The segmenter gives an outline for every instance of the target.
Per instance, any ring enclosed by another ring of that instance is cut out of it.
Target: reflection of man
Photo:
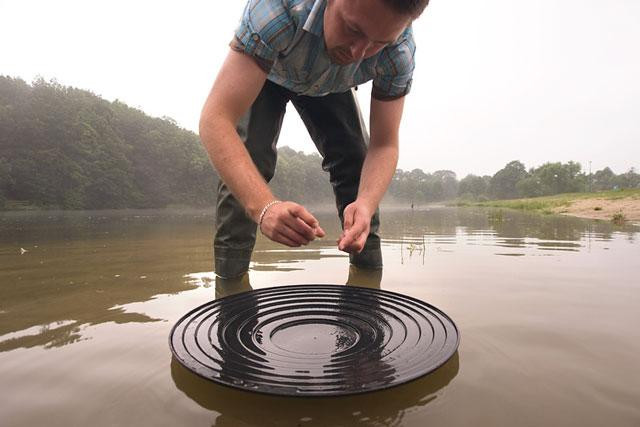
[[[377,208],[395,170],[398,154],[398,132],[405,95],[409,92],[414,66],[414,44],[410,24],[426,7],[428,0],[249,0],[229,53],[204,106],[200,124],[201,139],[222,179],[218,192],[215,246],[216,274],[225,277],[238,276],[247,270],[258,227],[269,239],[291,247],[303,245],[325,234],[317,220],[302,206],[293,202],[276,200],[266,184],[274,175],[276,160],[276,145],[287,102],[291,101],[303,120],[323,159],[323,169],[329,172],[343,231],[338,241],[338,248],[349,253],[352,264],[367,268],[381,268],[382,262],[377,231],[379,223]],[[366,133],[352,88],[372,79],[370,141]]]
[[[246,293],[242,305],[236,304],[231,305],[221,304],[216,318],[217,328],[217,335],[213,341],[219,345],[220,367],[220,379],[228,384],[235,382],[247,374],[247,365],[243,363],[248,354],[240,345],[229,345],[229,336],[224,337],[230,330],[234,332],[239,322],[243,323],[249,320],[242,328],[245,332],[255,330],[258,319],[258,300],[255,293]],[[215,298],[218,299],[252,290],[248,274],[244,274],[236,278],[227,279],[220,277],[216,277]],[[247,336],[242,337],[232,332],[233,339],[239,339],[244,342],[249,342],[252,340]],[[242,312],[239,318],[238,311]]]
[[[323,315],[316,318],[317,322],[323,323],[323,318],[330,316],[337,322],[343,324],[346,328],[359,330],[360,334],[354,341],[363,340],[377,345],[369,345],[369,352],[356,351],[354,355],[346,356],[342,350],[349,343],[353,343],[354,337],[344,333],[344,328],[336,327],[332,335],[336,341],[326,342],[327,347],[319,349],[320,354],[330,354],[324,362],[319,359],[315,361],[325,372],[330,372],[336,387],[357,390],[359,386],[373,381],[384,386],[393,380],[397,368],[383,361],[381,343],[385,339],[383,330],[378,334],[371,334],[372,330],[363,318],[379,309],[376,299],[368,297],[354,300],[350,287],[365,287],[373,289],[380,289],[382,269],[361,269],[351,264],[346,285],[334,295],[338,297],[334,305],[327,309],[307,308],[307,312],[301,309],[304,303],[295,310],[302,318],[308,318],[321,311]],[[269,369],[269,359],[274,356],[263,353],[263,349],[254,347],[254,352],[243,351],[242,346],[232,344],[238,339],[253,348],[252,337],[262,346],[262,332],[257,322],[263,323],[265,311],[275,310],[272,303],[260,308],[256,293],[245,293],[242,303],[220,304],[216,320],[218,335],[212,338],[219,351],[220,379],[228,384],[236,383],[240,377],[250,381],[260,381],[260,374],[255,378],[251,364],[243,365],[244,358],[257,359],[265,365],[259,369]],[[217,276],[215,280],[215,298],[218,299],[252,290],[248,272],[236,278],[225,278]],[[242,333],[235,329],[242,323]],[[281,378],[283,387],[287,378]],[[256,354],[266,354],[263,358]],[[344,365],[348,359],[348,368]],[[342,346],[339,340],[344,340]]]
[[[220,299],[224,297],[253,290],[250,281],[249,273],[245,273],[240,276],[230,279],[219,277],[215,277],[215,300]],[[362,269],[350,264],[346,285],[351,286],[364,287],[374,289],[381,289],[382,269]]]
[[[348,277],[346,283],[347,286],[352,286],[363,287],[373,289],[381,289],[382,269],[362,269],[350,264]]]

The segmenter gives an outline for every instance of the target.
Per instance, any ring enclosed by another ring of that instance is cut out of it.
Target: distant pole
[[[589,164],[589,192],[592,192],[592,171],[591,166],[592,162],[590,159]]]

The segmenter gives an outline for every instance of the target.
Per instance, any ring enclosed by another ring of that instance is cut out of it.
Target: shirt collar
[[[304,30],[313,34],[317,36],[323,36],[323,31],[324,13],[326,5],[326,0],[316,0],[313,5],[310,12],[308,17],[303,27]]]

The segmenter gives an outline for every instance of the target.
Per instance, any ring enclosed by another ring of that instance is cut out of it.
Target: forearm
[[[269,188],[266,182],[256,167],[238,134],[232,121],[215,113],[208,116],[211,118],[201,120],[200,127],[200,134],[202,142],[212,163],[222,179],[236,198],[242,205],[253,220],[257,222],[262,208],[268,203],[275,198]]]
[[[372,213],[376,210],[380,202],[388,187],[395,172],[398,159],[398,144],[396,140],[383,145],[375,144],[371,144],[366,155],[361,176],[358,194],[358,199],[366,203]]]
[[[251,106],[266,82],[266,74],[249,55],[230,50],[203,107],[200,119],[200,138],[214,167],[237,200],[241,203],[251,218],[257,222],[262,208],[270,201],[274,199],[268,186],[254,164],[236,130],[236,124]]]

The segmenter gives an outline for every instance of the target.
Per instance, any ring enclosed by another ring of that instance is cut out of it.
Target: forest
[[[39,78],[30,84],[18,78],[0,76],[0,210],[24,207],[47,209],[114,209],[127,208],[202,207],[214,205],[218,178],[196,134],[179,126],[170,117],[154,118],[117,100],[110,102],[90,92]],[[417,168],[411,171],[397,170],[385,198],[387,203],[420,204],[456,199],[475,200],[502,199],[640,187],[640,175],[633,169],[617,175],[608,167],[590,174],[577,162],[554,162],[527,169],[521,161],[514,160],[491,176],[469,175],[460,180],[452,170],[440,170],[429,173]],[[277,197],[307,204],[334,203],[327,173],[321,169],[321,157],[317,154],[306,154],[284,146],[279,148],[276,175],[270,184]]]

